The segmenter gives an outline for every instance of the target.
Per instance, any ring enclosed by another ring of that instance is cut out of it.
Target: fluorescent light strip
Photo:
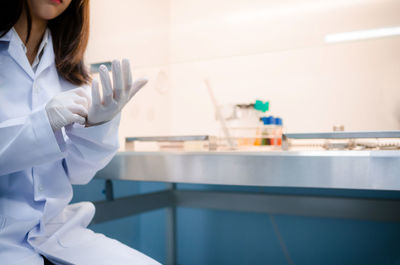
[[[385,28],[381,28],[368,30],[364,30],[348,32],[341,33],[331,34],[325,36],[325,42],[330,43],[334,43],[352,41],[372,39],[379,38],[395,36],[399,36],[400,34],[400,27],[389,27]]]

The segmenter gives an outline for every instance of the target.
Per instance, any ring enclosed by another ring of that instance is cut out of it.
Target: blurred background
[[[386,130],[400,130],[400,0],[138,0],[92,0],[91,5],[91,34],[85,60],[89,64],[105,62],[129,57],[135,77],[147,76],[149,84],[124,108],[120,130],[120,143],[128,136],[219,134],[220,129],[204,80],[209,80],[219,104],[224,105],[253,102],[258,99],[269,102],[269,115],[282,117],[286,132],[328,132],[337,124],[343,125],[347,131]],[[178,264],[209,264],[303,264],[308,265],[333,264],[400,264],[400,224],[396,223],[293,216],[276,216],[273,223],[270,215],[184,208],[178,210]],[[92,226],[94,230],[115,238],[153,257],[161,262],[165,262],[165,209]],[[325,195],[343,197],[400,199],[398,192],[288,188],[227,187],[219,189],[286,194]],[[114,181],[115,197],[119,197],[164,189],[164,183]],[[74,201],[104,199],[104,180],[95,179],[88,185],[75,187]],[[212,190],[214,186],[181,184],[177,188]],[[287,248],[285,254],[274,230],[278,226]]]
[[[209,96],[203,80],[209,79],[219,104],[244,103],[260,99],[270,102],[270,114],[282,116],[287,132],[304,132],[331,131],[334,124],[343,124],[346,130],[400,130],[400,69],[400,0],[220,0],[216,1],[206,0],[121,0],[115,1],[97,0],[91,2],[91,35],[86,57],[87,63],[96,63],[125,57],[130,59],[136,76],[146,76],[151,81],[124,110],[120,133],[122,141],[125,136],[150,135],[215,134],[219,128]],[[358,39],[351,41],[329,42],[328,38],[334,34],[388,28],[397,27],[397,35],[367,39]]]

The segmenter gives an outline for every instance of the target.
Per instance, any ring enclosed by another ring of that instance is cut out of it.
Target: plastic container
[[[274,144],[277,146],[281,146],[282,144],[283,126],[283,120],[281,118],[277,117],[275,119],[275,140]]]
[[[275,137],[274,118],[271,116],[267,117],[262,117],[261,120],[263,123],[261,141],[261,145],[264,146],[268,146],[273,145],[274,139]]]
[[[263,124],[261,131],[261,137],[260,135],[261,140],[259,145],[257,141],[255,145],[270,146],[279,147],[282,145],[283,123],[282,119],[278,117],[268,116],[270,117],[264,117],[260,118]]]
[[[225,120],[229,131],[231,136],[236,143],[238,147],[248,147],[256,145],[261,146],[262,133],[264,126],[260,123],[260,119],[269,109],[269,101],[264,101],[258,100],[254,103],[246,104],[232,104],[219,106],[222,116]],[[219,134],[220,143],[226,141],[224,134],[223,135],[221,131]]]

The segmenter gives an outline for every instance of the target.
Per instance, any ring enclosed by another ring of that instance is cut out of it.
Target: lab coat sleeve
[[[0,176],[3,175],[8,174],[48,162],[54,161],[63,158],[65,154],[62,151],[59,146],[48,119],[44,106],[42,106],[31,113],[27,116],[6,120],[0,123]]]
[[[67,136],[66,145],[66,150],[67,154],[63,162],[64,168],[72,184],[86,184],[93,178],[97,171],[101,169],[107,165],[116,153],[119,147],[118,138],[118,130],[120,119],[120,113],[112,120],[103,124],[91,127],[83,127],[82,125],[76,124],[66,127],[65,131]]]

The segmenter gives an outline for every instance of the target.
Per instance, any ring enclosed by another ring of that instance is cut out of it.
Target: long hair
[[[70,4],[64,12],[57,17],[48,21],[48,27],[51,32],[55,57],[55,63],[58,73],[66,80],[76,85],[86,84],[91,80],[83,61],[83,57],[87,46],[89,35],[89,0],[72,0]],[[16,23],[23,12],[24,7],[26,9],[26,13],[28,24],[28,32],[26,42],[28,41],[31,29],[31,18],[27,0],[0,0],[0,32],[3,32],[2,36],[8,32]]]

